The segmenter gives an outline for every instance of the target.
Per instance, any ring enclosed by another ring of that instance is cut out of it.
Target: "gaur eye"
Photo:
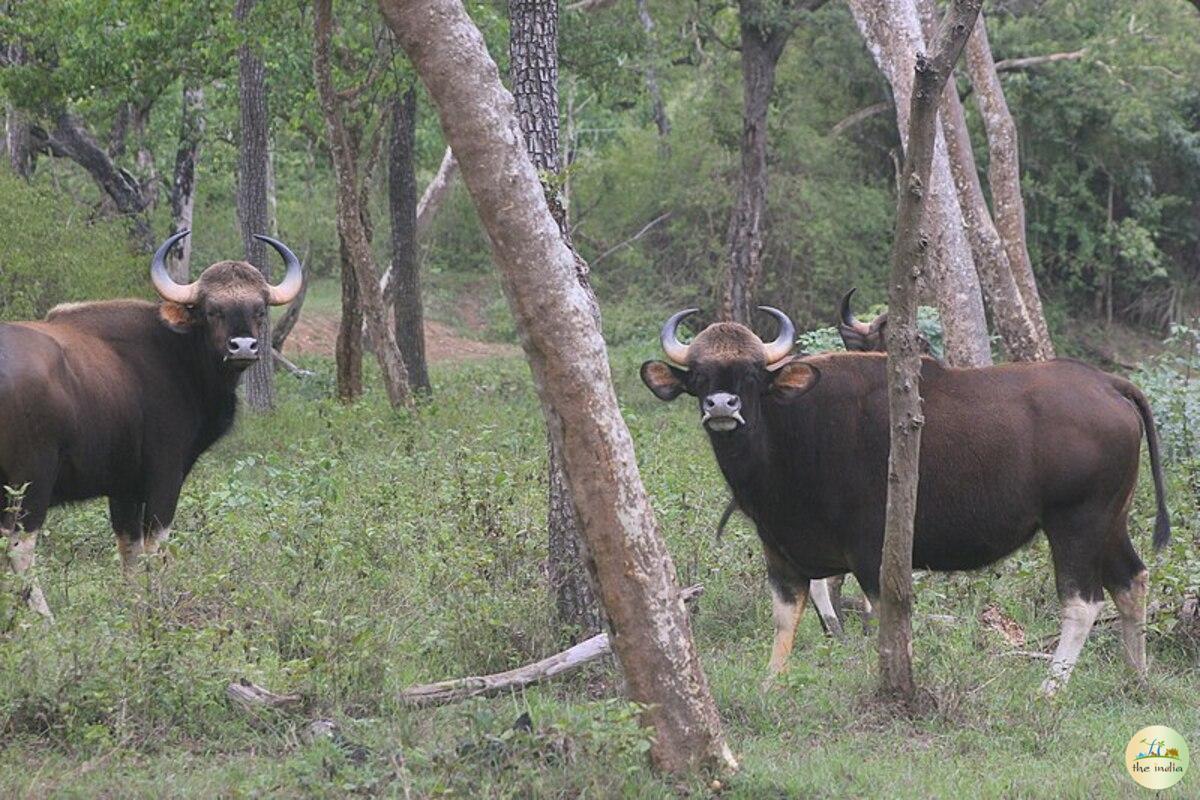
[[[224,315],[222,310],[218,308],[212,308],[207,311],[207,317],[214,319],[218,319],[223,318]]]

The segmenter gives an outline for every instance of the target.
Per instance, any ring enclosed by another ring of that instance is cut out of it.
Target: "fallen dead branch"
[[[474,676],[414,686],[400,693],[401,702],[417,707],[426,707],[446,704],[477,697],[486,697],[518,690],[576,670],[611,653],[611,647],[607,633],[601,633],[547,658],[509,671],[483,676]],[[300,704],[303,699],[298,695],[280,695],[242,678],[226,688],[226,696],[246,710],[254,711],[267,708],[285,711]],[[704,593],[701,585],[693,585],[679,591],[684,604],[691,604]],[[313,723],[313,736],[327,732],[319,727],[326,720],[318,720]]]
[[[482,676],[474,676],[414,686],[402,691],[399,699],[404,703],[418,707],[447,704],[472,698],[498,695],[527,687],[575,670],[612,652],[608,633],[601,633],[545,659],[505,672]],[[686,603],[693,601],[703,593],[703,586],[696,585],[681,590],[681,598]]]

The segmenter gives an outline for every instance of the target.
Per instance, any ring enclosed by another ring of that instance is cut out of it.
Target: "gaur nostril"
[[[736,396],[733,396],[727,400],[727,405],[731,410],[735,410],[741,407],[741,402],[740,397]]]
[[[257,340],[252,340],[247,348],[252,352],[257,352],[258,348],[258,344]]]
[[[714,408],[716,404],[715,400],[711,397],[706,397],[704,401],[704,406],[706,409],[710,409]]]

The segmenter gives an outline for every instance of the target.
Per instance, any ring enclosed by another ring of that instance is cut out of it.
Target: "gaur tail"
[[[729,520],[738,507],[736,499],[731,497],[721,517],[716,530],[715,540],[720,543],[725,528]]]
[[[1144,394],[1131,383],[1123,381],[1120,390],[1137,408],[1143,421],[1156,496],[1157,510],[1155,528],[1152,540],[1153,547],[1157,550],[1165,546],[1170,540],[1170,523],[1169,512],[1166,504],[1164,482],[1159,446],[1158,436],[1151,408]]]

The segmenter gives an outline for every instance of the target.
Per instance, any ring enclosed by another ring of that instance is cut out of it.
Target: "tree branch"
[[[671,210],[660,215],[649,222],[631,237],[606,250],[600,255],[591,261],[591,267],[593,268],[603,260],[615,252],[639,240],[655,226],[671,217],[673,213]]]

